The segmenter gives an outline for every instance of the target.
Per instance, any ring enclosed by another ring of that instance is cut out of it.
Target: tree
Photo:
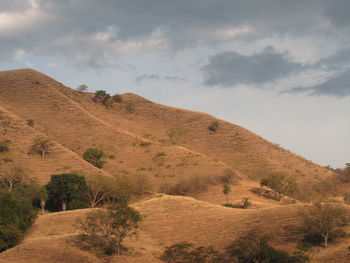
[[[110,177],[98,175],[90,175],[86,176],[86,182],[88,187],[87,194],[89,205],[92,209],[108,199],[113,199],[117,197],[118,196],[118,192],[116,188],[116,183],[115,179]]]
[[[333,204],[329,202],[316,202],[309,210],[304,216],[304,222],[303,231],[305,234],[305,238],[306,240],[312,237],[314,238],[320,237],[323,241],[325,249],[328,247],[329,240],[333,240],[340,236],[340,235],[344,233],[343,228],[349,223],[349,218],[347,214],[347,210],[341,205]]]
[[[123,248],[122,243],[127,236],[135,235],[139,225],[139,223],[142,219],[140,213],[126,204],[128,203],[121,203],[110,206],[107,210],[100,210],[89,212],[85,220],[81,222],[81,227],[90,242],[94,245],[100,244],[108,254],[120,254]]]
[[[276,196],[281,197],[281,195],[293,195],[297,193],[298,193],[299,189],[298,185],[295,180],[294,178],[290,177],[283,173],[274,173],[265,176],[261,179],[260,183],[261,187],[265,186],[271,188],[274,192]]]
[[[264,233],[258,230],[251,230],[245,235],[241,237],[236,240],[226,249],[228,257],[232,263],[233,260],[237,260],[240,263],[275,263],[279,262],[288,263],[300,263],[307,262],[308,258],[302,255],[291,255],[284,251],[276,249],[270,245],[270,241],[274,238],[269,234]]]
[[[28,177],[24,170],[20,167],[14,167],[7,171],[1,172],[0,173],[0,183],[2,187],[4,187],[6,191],[10,192],[14,190],[15,188],[24,184],[27,184],[29,181]]]
[[[86,182],[84,177],[73,173],[65,173],[67,174],[52,175],[50,182],[46,186],[47,191],[48,195],[48,202],[52,205],[54,209],[58,209],[60,205],[63,211],[64,211],[75,202],[82,202],[86,199],[87,187]]]
[[[41,213],[43,214],[44,212],[45,207],[46,203],[46,202],[48,199],[48,193],[45,187],[41,187],[41,189],[39,191],[38,195],[40,202]]]
[[[110,94],[103,90],[97,90],[93,99],[96,103],[98,103],[102,104],[106,106],[110,106],[112,100],[112,96],[111,98]]]
[[[341,170],[340,173],[340,181],[343,183],[350,183],[350,167],[348,164],[347,167]]]
[[[228,204],[228,195],[229,195],[231,191],[231,187],[229,183],[224,183],[223,186],[223,193],[226,197],[226,204]]]
[[[105,153],[101,150],[93,148],[90,148],[86,150],[83,155],[83,159],[98,168],[102,168],[105,162],[102,158],[105,157]]]
[[[140,196],[146,193],[147,192],[152,190],[152,185],[148,176],[146,175],[141,174],[137,174],[133,176],[132,176],[131,180],[133,191],[133,193],[139,196]]]
[[[44,158],[47,153],[48,155],[50,147],[54,145],[53,144],[49,139],[43,138],[37,138],[34,140],[34,144],[31,147],[29,153],[34,154],[36,153],[41,155],[41,158]]]
[[[12,247],[18,243],[21,240],[23,232],[32,224],[34,220],[36,215],[35,211],[32,206],[30,200],[23,196],[17,193],[11,192],[12,193],[0,194],[0,252]]]
[[[88,86],[84,84],[82,84],[78,86],[77,89],[79,92],[86,92],[88,90]]]

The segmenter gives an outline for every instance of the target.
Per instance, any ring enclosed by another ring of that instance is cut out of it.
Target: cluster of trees
[[[293,196],[297,194],[299,191],[299,187],[294,178],[287,175],[283,173],[273,173],[262,177],[261,181],[260,182],[261,187],[267,187],[273,190],[275,197],[279,200],[281,199],[283,195]]]
[[[142,195],[152,190],[152,186],[149,179],[146,175],[139,175],[121,176],[117,178],[98,175],[82,175],[71,173],[67,174],[53,175],[49,183],[44,188],[47,193],[47,206],[49,209],[54,211],[70,209],[76,209],[89,207],[94,208],[102,205],[120,200],[122,198],[127,198],[132,195]]]
[[[113,102],[121,103],[122,102],[122,98],[121,95],[117,94],[116,94],[112,96],[110,94],[103,90],[97,90],[93,99],[94,102],[101,104],[107,107],[111,106]]]
[[[308,261],[307,257],[300,254],[291,254],[285,251],[274,248],[270,243],[273,238],[271,235],[255,230],[253,230],[234,241],[231,245],[227,247],[225,253],[220,253],[212,247],[206,247],[204,246],[196,247],[192,244],[185,242],[177,243],[171,246],[166,247],[160,259],[169,263],[228,263],[234,262],[243,263],[303,263]]]
[[[23,234],[28,227],[30,227],[36,216],[36,212],[32,204],[33,196],[33,190],[31,186],[31,182],[26,177],[25,170],[16,167],[6,171],[1,171],[0,174],[0,252],[12,247],[16,245],[22,238]]]

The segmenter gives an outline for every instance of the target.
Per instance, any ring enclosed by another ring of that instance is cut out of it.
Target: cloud
[[[243,1],[239,0],[196,0],[192,1],[182,0],[173,1],[169,0],[132,0],[128,1],[120,0],[111,1],[107,0],[59,0],[3,0],[0,14],[0,36],[3,41],[0,50],[0,54],[5,54],[19,49],[23,49],[37,56],[51,54],[63,56],[69,59],[74,59],[89,66],[106,67],[116,64],[119,56],[142,50],[162,50],[166,48],[177,50],[205,44],[221,44],[226,41],[257,38],[273,34],[305,35],[309,36],[332,32],[334,27],[341,22],[334,19],[342,8],[349,6],[344,0],[334,1],[332,5],[326,5],[327,0],[297,0],[293,1],[267,0],[262,1],[250,0]],[[56,44],[65,39],[72,39],[69,43],[69,48]],[[93,41],[103,41],[98,49],[90,48]],[[96,59],[100,63],[90,63]],[[87,58],[79,59],[82,55]]]
[[[225,51],[211,57],[210,56],[209,63],[201,68],[205,78],[205,84],[208,86],[214,86],[231,87],[238,84],[262,84],[274,81],[295,73],[304,69],[304,65],[291,61],[286,54],[276,52],[272,47],[267,47],[262,52],[246,56],[245,56],[233,51]]]
[[[291,93],[304,92],[305,92],[310,95],[315,96],[326,96],[343,97],[350,96],[350,70],[347,70],[334,76],[319,84],[312,86],[306,87],[294,88],[287,92]]]
[[[140,75],[135,78],[136,82],[140,83],[140,82],[152,80],[162,80],[174,82],[182,82],[186,80],[186,79],[181,77],[175,76],[161,76],[157,74],[142,74],[144,75]]]

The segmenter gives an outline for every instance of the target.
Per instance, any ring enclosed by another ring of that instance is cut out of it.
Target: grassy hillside
[[[93,147],[102,149],[109,155],[115,156],[115,160],[109,160],[103,170],[113,175],[135,173],[142,173],[150,175],[158,185],[160,181],[168,180],[173,181],[180,177],[196,174],[201,175],[218,175],[228,168],[240,172],[242,176],[246,175],[251,178],[256,179],[271,172],[282,171],[294,176],[298,181],[303,183],[333,176],[331,172],[280,147],[267,141],[242,127],[215,118],[207,114],[160,105],[133,94],[122,94],[122,103],[114,103],[110,108],[93,102],[93,94],[77,92],[46,76],[33,70],[26,69],[0,72],[0,106],[24,120],[32,119],[36,122],[35,129],[56,141],[80,156],[88,148]],[[219,121],[219,129],[215,132],[209,131],[208,126],[214,121]]]
[[[187,197],[179,197],[160,195],[151,199],[137,203],[133,206],[145,216],[142,224],[139,237],[127,240],[127,245],[134,250],[131,256],[114,257],[108,258],[109,262],[160,262],[158,259],[164,247],[176,242],[187,241],[199,245],[211,245],[218,249],[223,249],[235,239],[251,229],[262,228],[275,234],[276,239],[273,243],[278,247],[292,251],[295,247],[295,242],[300,239],[302,233],[300,231],[301,213],[306,209],[304,205],[281,206],[262,209],[255,209],[247,210],[227,208],[210,204]],[[104,258],[98,257],[79,249],[79,245],[75,242],[75,238],[80,232],[77,223],[77,219],[85,215],[90,209],[62,212],[40,216],[21,244],[0,254],[0,262],[14,263],[25,262],[47,263],[56,262],[88,262],[95,263],[104,262]],[[341,240],[328,249],[319,248],[311,253],[312,262],[316,263],[331,262],[346,262],[345,240]]]

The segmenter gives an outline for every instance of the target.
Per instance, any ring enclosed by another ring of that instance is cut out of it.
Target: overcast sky
[[[89,86],[90,90],[103,89],[113,93],[133,92],[159,103],[207,112],[221,118],[245,127],[269,140],[322,165],[330,164],[334,167],[343,167],[350,159],[350,0],[124,0],[0,0],[0,70],[30,67],[52,76],[66,85],[74,88],[83,83]]]

